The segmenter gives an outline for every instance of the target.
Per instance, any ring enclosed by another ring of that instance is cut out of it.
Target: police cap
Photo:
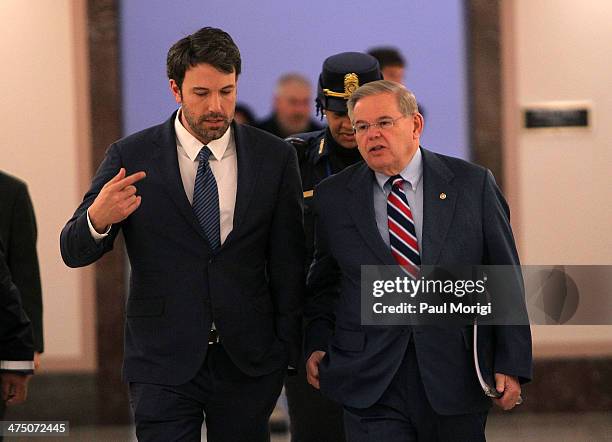
[[[344,52],[329,57],[324,61],[318,84],[317,105],[317,109],[324,109],[336,112],[343,113],[347,112],[347,101],[355,90],[360,86],[366,83],[382,79],[378,61],[373,57],[367,54],[358,52]]]

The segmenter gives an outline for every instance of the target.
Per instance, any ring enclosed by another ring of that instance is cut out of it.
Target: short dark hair
[[[205,27],[196,32],[181,39],[170,48],[167,55],[167,78],[174,80],[181,90],[185,74],[189,67],[202,63],[206,63],[225,73],[235,72],[237,77],[241,71],[241,59],[239,50],[229,34],[219,28]]]
[[[405,59],[397,49],[392,47],[375,47],[368,50],[368,54],[372,56],[378,60],[381,69],[388,66],[398,66],[405,67],[406,63]]]

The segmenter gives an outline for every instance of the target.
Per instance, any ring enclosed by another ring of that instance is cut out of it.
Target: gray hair
[[[311,90],[312,88],[310,81],[303,75],[299,73],[295,72],[291,72],[283,75],[277,80],[276,87],[276,95],[280,95],[284,86],[291,83],[296,83],[307,88]]]
[[[353,113],[356,103],[361,99],[369,96],[387,93],[393,94],[397,98],[398,108],[403,116],[409,116],[419,112],[417,101],[415,95],[409,90],[402,85],[398,83],[386,80],[379,80],[364,84],[355,91],[347,102],[348,114],[351,121],[353,121]]]

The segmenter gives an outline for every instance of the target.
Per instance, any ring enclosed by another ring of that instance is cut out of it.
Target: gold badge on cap
[[[344,80],[344,84],[345,96],[346,94],[348,99],[359,87],[359,80],[357,74],[353,73],[349,73],[345,75]]]
[[[441,193],[440,193],[439,197],[441,200],[445,200],[447,197],[447,195],[443,192]]]
[[[359,87],[359,79],[357,73],[347,73],[344,77],[344,92],[342,93],[333,91],[329,89],[323,89],[324,95],[332,97],[337,98],[349,99],[352,95]]]

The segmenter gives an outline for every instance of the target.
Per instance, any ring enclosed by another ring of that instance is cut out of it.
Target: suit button
[[[213,264],[214,259],[212,258],[211,259],[210,258],[208,262],[209,266],[211,264]]]

